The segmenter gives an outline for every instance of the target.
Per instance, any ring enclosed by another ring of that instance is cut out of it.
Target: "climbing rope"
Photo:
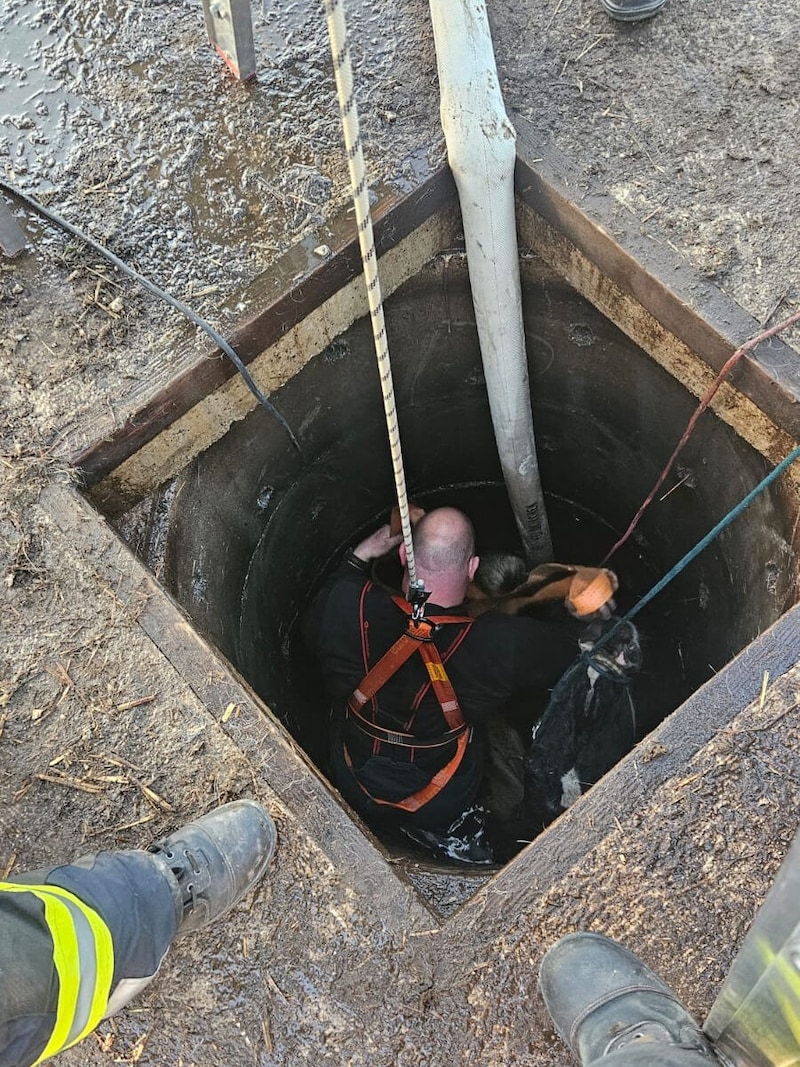
[[[298,440],[285,419],[257,387],[240,357],[228,343],[208,322],[187,306],[133,268],[87,234],[12,185],[0,180],[0,188],[38,214],[84,243],[122,272],[135,280],[153,294],[183,314],[187,319],[200,328],[213,340],[233,364],[255,398],[281,426],[296,449],[301,452]]]
[[[358,236],[363,266],[392,461],[403,539],[406,551],[412,604],[414,594],[421,595],[424,587],[416,575],[412,533],[390,359],[368,194],[368,188],[359,125],[343,0],[324,0],[331,51],[356,216]]]
[[[691,562],[765,490],[793,464],[796,460],[800,459],[800,445],[798,445],[752,490],[703,538],[677,563],[630,609],[621,622],[632,619],[638,613],[656,596]]]
[[[600,563],[603,567],[617,550],[625,544],[634,531],[646,509],[652,502],[656,494],[663,484],[678,456],[689,439],[701,415],[707,408],[723,382],[747,352],[751,351],[761,342],[774,336],[800,321],[800,311],[780,323],[752,337],[733,353],[724,365],[694,412],[685,430],[656,483],[634,516],[624,534],[613,546]]]
[[[599,649],[606,645],[625,623],[629,622],[669,584],[707,547],[763,492],[795,462],[800,458],[800,445],[798,445],[732,509],[688,552],[621,618],[595,642],[594,649]]]

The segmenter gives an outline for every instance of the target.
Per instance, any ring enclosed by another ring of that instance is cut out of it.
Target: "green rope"
[[[606,633],[593,646],[593,651],[606,645],[622,626],[631,620],[648,604],[703,551],[764,491],[792,465],[800,456],[800,446],[798,446],[782,461],[721,520],[688,552]],[[580,664],[580,659],[577,664],[569,668],[567,674],[571,673],[575,666]]]
[[[618,625],[633,618],[637,614],[680,573],[765,490],[791,466],[800,456],[800,446],[799,445],[752,490],[703,538],[670,569],[634,606],[620,621]],[[604,642],[616,628],[604,637]]]
[[[671,568],[634,606],[594,643],[591,649],[580,656],[568,667],[551,692],[550,705],[561,696],[575,673],[590,666],[597,670],[597,666],[592,660],[592,656],[606,645],[622,627],[632,619],[648,604],[704,550],[726,528],[763,492],[793,464],[800,456],[800,446],[798,446],[752,490],[704,537]]]

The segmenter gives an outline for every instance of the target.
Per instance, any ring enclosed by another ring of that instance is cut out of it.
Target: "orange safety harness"
[[[437,772],[426,786],[401,801],[389,801],[374,797],[359,781],[360,788],[376,803],[414,813],[432,799],[448,784],[460,765],[472,736],[472,727],[466,724],[455,692],[447,674],[444,664],[461,644],[475,621],[467,616],[446,616],[418,617],[411,604],[401,596],[393,596],[392,599],[408,619],[407,629],[366,675],[348,700],[347,712],[355,726],[375,741],[375,755],[382,743],[410,749],[432,749],[456,742],[456,752],[448,763]],[[440,706],[448,730],[434,740],[419,739],[409,732],[388,730],[373,720],[378,711],[375,695],[415,652],[419,653],[426,667],[428,679],[415,696],[407,729],[411,726],[424,696],[432,688]],[[442,657],[432,637],[436,629],[446,624],[461,624],[462,628]],[[359,612],[365,668],[367,664],[364,610],[364,600],[374,583],[368,581],[362,589]],[[344,756],[346,764],[358,782],[346,744]],[[362,714],[365,705],[372,700],[373,721]]]

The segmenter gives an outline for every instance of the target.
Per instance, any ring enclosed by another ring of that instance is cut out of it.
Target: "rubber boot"
[[[178,917],[177,937],[199,929],[226,914],[261,878],[274,853],[277,837],[275,826],[267,811],[255,801],[244,799],[223,805],[151,845],[148,850],[159,864],[171,886]]]
[[[606,13],[612,18],[618,21],[640,21],[651,17],[662,8],[666,0],[601,0],[602,6]]]
[[[559,1034],[586,1067],[593,1064],[646,1067],[721,1067],[700,1027],[663,980],[624,947],[602,935],[582,932],[568,935],[556,943],[545,955],[541,965],[539,983],[544,1001]]]

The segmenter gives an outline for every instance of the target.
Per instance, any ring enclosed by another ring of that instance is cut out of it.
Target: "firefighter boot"
[[[273,820],[261,805],[252,800],[242,799],[220,806],[150,846],[149,850],[170,882],[178,914],[177,937],[192,932],[223,916],[253,887],[263,874],[275,850],[277,835]]]
[[[601,1067],[718,1067],[719,1063],[700,1027],[665,983],[641,961],[621,945],[599,934],[580,932],[563,937],[545,954],[541,966],[539,982],[543,999],[559,1034],[586,1067],[596,1064]]]

